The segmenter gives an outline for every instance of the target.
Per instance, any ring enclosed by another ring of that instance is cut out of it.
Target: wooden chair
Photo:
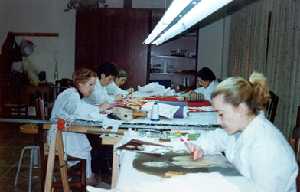
[[[293,130],[292,135],[290,139],[290,143],[292,147],[295,152],[297,160],[300,161],[299,154],[300,156],[300,145],[299,147],[300,143],[300,106],[298,106],[298,110],[296,120],[296,124]]]
[[[290,143],[295,153],[296,158],[299,166],[300,164],[300,145],[299,147],[300,143],[300,106],[298,106],[298,108],[296,120],[296,124],[293,130],[291,138],[289,139],[289,143]],[[299,173],[297,178],[296,180],[297,188],[297,192],[299,192],[300,190],[300,177]]]
[[[55,92],[54,90],[55,94],[54,93],[55,97],[55,99],[57,95],[66,89],[73,86],[73,81],[71,79],[67,79],[63,78],[64,79],[58,80],[55,82]]]
[[[271,91],[269,92],[270,96],[270,100],[266,107],[266,116],[272,123],[274,122],[277,110],[277,108],[279,101],[279,97],[273,92]]]

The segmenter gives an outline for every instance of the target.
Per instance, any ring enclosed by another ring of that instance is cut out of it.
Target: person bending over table
[[[125,96],[133,92],[135,90],[132,88],[130,88],[126,90],[121,89],[120,87],[122,87],[126,82],[128,78],[128,74],[125,70],[121,69],[119,69],[118,74],[115,79],[115,80],[110,83],[107,87],[107,91],[109,95],[113,95],[116,96],[121,95]]]
[[[202,158],[204,155],[224,152],[228,160],[238,169],[241,174],[251,181],[259,192],[296,192],[296,179],[298,172],[298,168],[294,154],[292,149],[282,134],[264,115],[263,110],[269,98],[269,92],[265,77],[261,74],[254,72],[248,81],[240,77],[232,77],[227,79],[220,83],[212,94],[212,104],[217,112],[219,123],[223,129],[217,129],[202,135],[195,143],[187,143],[188,150],[193,154],[194,159]]]
[[[101,110],[104,111],[109,108],[111,107],[111,103],[113,103],[113,101],[121,99],[121,97],[116,96],[118,97],[108,95],[106,88],[113,80],[118,74],[117,68],[116,68],[114,64],[108,62],[99,66],[96,71],[98,77],[96,81],[95,87],[91,95],[83,99],[87,102],[94,105],[99,105]]]
[[[197,88],[190,92],[190,94],[192,97],[196,97],[195,94],[202,94],[204,98],[204,100],[211,100],[211,95],[213,91],[214,91],[218,84],[218,82],[216,79],[216,77],[212,70],[207,67],[202,67],[197,73]]]
[[[58,118],[62,118],[66,120],[80,118],[80,117],[93,118],[100,118],[100,112],[99,107],[89,104],[88,104],[80,99],[89,96],[94,88],[97,76],[96,77],[96,73],[88,69],[80,69],[73,74],[73,79],[74,87],[68,88],[58,95],[55,101],[53,109],[51,115],[51,120],[55,122]],[[89,142],[85,134],[68,132],[63,132],[63,136],[64,150],[67,155],[74,157],[80,158],[86,160],[86,170],[87,184],[95,184],[96,181],[91,169],[91,154],[90,156],[91,147]],[[56,131],[56,126],[52,126],[48,133],[48,142],[51,143],[55,136]]]

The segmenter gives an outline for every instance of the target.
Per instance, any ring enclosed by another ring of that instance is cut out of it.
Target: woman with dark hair
[[[196,93],[201,94],[203,95],[205,100],[211,100],[211,94],[215,89],[218,84],[218,82],[214,73],[208,67],[204,67],[198,71],[197,76],[197,86],[198,88],[193,91]]]
[[[96,106],[90,105],[80,99],[90,96],[94,88],[97,76],[96,77],[96,73],[88,69],[81,69],[73,73],[73,79],[74,87],[68,88],[58,95],[55,101],[53,109],[51,115],[51,121],[55,121],[60,118],[67,120],[82,118],[95,119],[101,119],[100,114],[99,108]],[[64,151],[68,155],[86,160],[86,169],[87,183],[91,184],[95,184],[95,179],[91,169],[91,157],[90,153],[91,147],[89,142],[85,134],[68,132],[63,132]],[[55,136],[56,132],[56,126],[53,125],[48,133],[48,142],[52,142]]]
[[[133,92],[135,90],[132,88],[130,88],[126,90],[121,89],[121,88],[126,82],[128,78],[128,74],[125,70],[121,69],[119,69],[118,74],[115,79],[115,80],[110,83],[107,87],[107,91],[109,95],[115,95],[113,96],[121,95],[125,96]]]
[[[111,106],[110,104],[114,101],[120,99],[113,96],[108,95],[106,88],[114,79],[118,74],[118,73],[117,69],[113,63],[111,63],[107,62],[99,66],[96,71],[98,77],[96,81],[95,88],[90,96],[83,99],[87,102],[94,105],[99,105],[101,109],[101,110],[105,110],[109,108]]]
[[[225,80],[220,83],[212,94],[212,104],[218,115],[218,122],[223,129],[218,129],[204,133],[200,137],[195,144],[187,143],[188,150],[193,153],[193,158],[198,159],[207,154],[214,154],[224,152],[228,160],[238,169],[241,174],[252,182],[258,192],[296,192],[296,179],[298,172],[298,168],[294,152],[280,131],[261,113],[269,99],[269,90],[264,75],[257,73],[253,73],[248,81],[240,77],[232,77]]]

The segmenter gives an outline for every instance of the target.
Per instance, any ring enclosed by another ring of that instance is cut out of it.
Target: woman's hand
[[[99,104],[99,108],[101,112],[102,112],[112,107],[111,106],[109,103],[104,103],[100,105]]]
[[[188,151],[192,154],[193,160],[201,159],[203,157],[204,153],[202,149],[198,146],[190,142],[185,142],[185,146],[186,146]]]
[[[134,88],[131,88],[127,89],[128,93],[130,94],[134,92]]]
[[[115,101],[120,101],[124,99],[122,95],[116,95],[115,97]]]

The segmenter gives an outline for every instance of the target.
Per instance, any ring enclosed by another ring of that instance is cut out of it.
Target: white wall
[[[36,32],[59,33],[59,37],[35,37],[31,38],[36,46],[32,61],[33,64],[38,71],[43,70],[47,71],[47,77],[48,81],[53,81],[54,67],[54,57],[56,57],[58,61],[59,78],[66,77],[70,78],[74,68],[74,54],[75,20],[75,11],[65,12],[63,10],[66,5],[64,1],[58,0],[28,0],[24,1],[16,0],[1,0],[1,8],[5,9],[5,13],[6,17],[0,17],[0,23],[6,23],[0,32],[0,40],[2,45],[8,31],[17,32]],[[18,36],[17,41],[21,40]]]
[[[198,69],[204,67],[208,67],[213,70],[217,77],[222,79],[227,76],[227,69],[228,55],[230,28],[230,17],[226,17],[215,22],[203,28],[199,29],[198,53]]]
[[[67,12],[63,12],[69,0],[0,0],[0,45],[2,45],[8,31],[17,32],[46,32],[59,33],[59,38],[47,37],[34,37],[32,40],[36,46],[36,48],[32,60],[34,67],[39,71],[44,69],[47,73],[47,79],[52,82],[54,79],[54,67],[55,63],[54,58],[57,58],[59,66],[58,65],[59,78],[70,78],[74,70],[75,48],[75,17],[76,13],[74,9]],[[132,3],[133,8],[164,8],[170,4],[171,0],[133,0]],[[108,7],[113,8],[119,8],[123,7],[123,0],[107,0]],[[17,41],[21,40],[17,37]]]
[[[135,8],[167,8],[172,1],[173,0],[132,0],[132,7]]]

